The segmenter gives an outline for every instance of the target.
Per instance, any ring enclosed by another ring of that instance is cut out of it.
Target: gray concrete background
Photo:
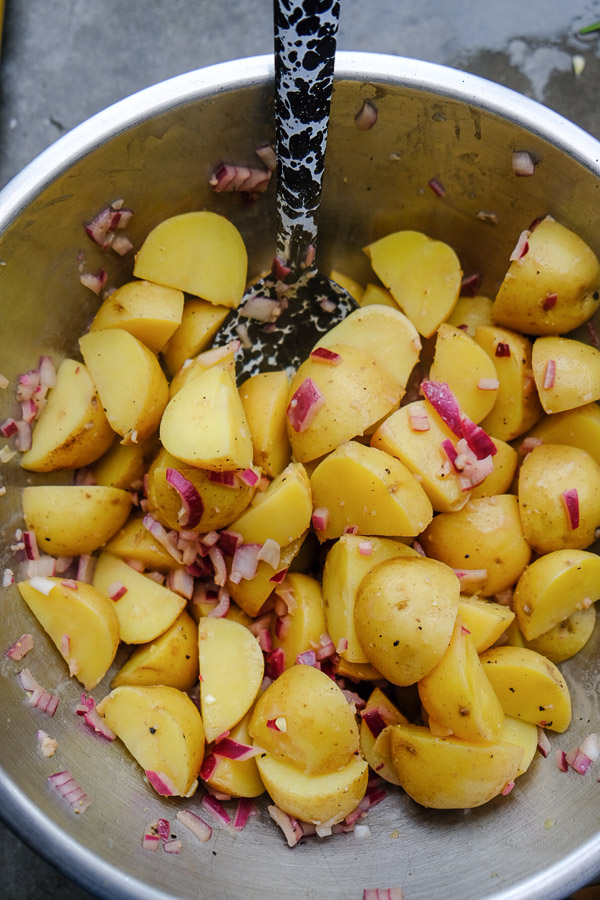
[[[209,64],[272,51],[270,0],[79,0],[7,0],[0,67],[0,187],[10,180],[21,168],[66,131],[113,102],[165,78]],[[492,79],[539,100],[600,138],[600,109],[597,86],[600,82],[600,32],[581,38],[578,29],[600,20],[600,0],[431,0],[343,0],[338,49],[384,52],[442,63]],[[84,900],[91,897],[50,867],[5,828],[0,825],[0,899],[9,900]],[[573,57],[582,57],[583,71],[574,73]]]

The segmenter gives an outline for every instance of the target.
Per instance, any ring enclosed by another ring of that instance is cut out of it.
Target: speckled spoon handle
[[[277,255],[292,271],[287,281],[293,281],[312,267],[317,233],[316,219],[320,201],[334,69],[337,31],[340,7],[339,0],[274,0],[275,67],[278,176],[277,187]]]

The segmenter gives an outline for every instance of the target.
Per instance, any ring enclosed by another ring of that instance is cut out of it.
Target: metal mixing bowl
[[[0,778],[0,815],[35,849],[86,888],[105,898],[257,898],[360,899],[364,887],[403,886],[408,900],[562,898],[600,873],[600,788],[594,775],[560,774],[552,759],[539,756],[511,794],[473,811],[427,812],[396,791],[369,813],[370,838],[343,835],[306,841],[291,851],[264,811],[237,835],[219,827],[205,846],[178,827],[185,848],[179,858],[141,851],[144,826],[161,815],[172,820],[180,802],[162,800],[144,785],[140,770],[118,742],[108,745],[84,732],[73,712],[80,690],[12,587],[2,593],[0,648],[8,647],[22,632],[32,631],[37,645],[25,662],[45,687],[57,690],[62,701],[52,721],[27,706],[15,673],[23,666],[2,658],[0,708],[3,733]],[[584,132],[540,105],[482,79],[435,65],[382,55],[339,53],[321,221],[321,263],[365,280],[368,266],[359,248],[393,229],[414,227],[454,245],[466,273],[483,272],[482,291],[493,296],[519,233],[536,217],[547,212],[580,234],[598,252],[597,204],[600,196],[600,145]],[[111,284],[131,276],[131,258],[105,257],[87,240],[81,225],[106,203],[122,196],[135,213],[128,232],[137,248],[150,228],[168,215],[205,207],[224,213],[236,223],[247,241],[253,274],[270,263],[275,239],[272,191],[253,205],[243,205],[237,195],[214,195],[207,184],[208,173],[222,160],[254,165],[256,146],[273,136],[271,59],[263,57],[219,65],[169,80],[114,105],[66,135],[31,164],[0,195],[0,281],[2,373],[11,379],[36,363],[41,352],[73,353],[97,301],[79,282],[78,253],[85,251],[88,269],[107,264]],[[553,748],[574,746],[598,724],[598,635],[563,669],[572,691],[575,718],[567,737],[552,736]],[[11,543],[20,520],[19,486],[40,480],[12,463],[1,468],[7,494],[2,500],[2,568],[12,565]],[[46,783],[47,775],[67,767],[93,800],[88,812],[76,817]],[[514,149],[528,150],[540,161],[533,178],[515,178],[510,165]],[[370,131],[357,131],[353,118],[366,97],[378,106],[378,122]],[[42,727],[60,742],[57,757],[46,761],[38,751],[35,734]],[[0,418],[12,411],[11,389],[2,392]],[[439,199],[427,186],[433,176],[445,186],[446,196]],[[482,211],[495,214],[497,224],[477,216]]]

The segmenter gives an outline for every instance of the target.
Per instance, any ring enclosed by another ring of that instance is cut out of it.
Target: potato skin
[[[357,592],[354,616],[356,631],[364,651],[372,665],[394,685],[409,685],[415,683],[432,670],[442,657],[449,644],[457,614],[460,591],[458,578],[448,566],[436,560],[419,557],[398,557],[378,563],[362,580]]]

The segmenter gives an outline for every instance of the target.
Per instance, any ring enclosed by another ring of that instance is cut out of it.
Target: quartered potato
[[[583,406],[600,399],[600,351],[594,347],[586,345],[577,340],[551,336],[538,338],[533,344],[532,357],[533,374],[541,404],[547,414],[557,413]]]
[[[90,331],[112,328],[120,328],[126,330],[155,353],[160,351],[181,323],[184,304],[184,297],[182,291],[140,280],[130,282],[118,288],[108,296],[96,314],[90,326]]]
[[[461,409],[475,423],[481,422],[491,411],[495,403],[499,385],[494,364],[483,348],[464,330],[446,323],[438,327],[435,348],[435,353],[429,376],[431,380],[446,383],[456,398]]]
[[[189,297],[184,304],[180,324],[162,349],[161,355],[169,376],[176,376],[183,364],[209,348],[218,330],[223,323],[229,311],[227,306],[216,305],[208,301]]]
[[[257,373],[246,380],[240,387],[240,396],[249,426],[253,447],[253,456],[254,464],[262,469],[266,475],[274,478],[282,472],[290,462],[291,450],[287,432],[287,420],[286,416],[290,383],[287,374],[283,371]]]
[[[298,656],[305,651],[319,647],[320,637],[327,632],[321,584],[317,579],[302,573],[287,573],[284,584],[287,590],[292,590],[294,598],[294,607],[274,625],[273,644],[275,649],[282,648],[285,659],[285,668],[293,667]]]
[[[138,646],[110,682],[112,688],[124,685],[167,685],[183,691],[190,691],[198,681],[198,639],[196,622],[183,610],[174,623],[151,643]]]

